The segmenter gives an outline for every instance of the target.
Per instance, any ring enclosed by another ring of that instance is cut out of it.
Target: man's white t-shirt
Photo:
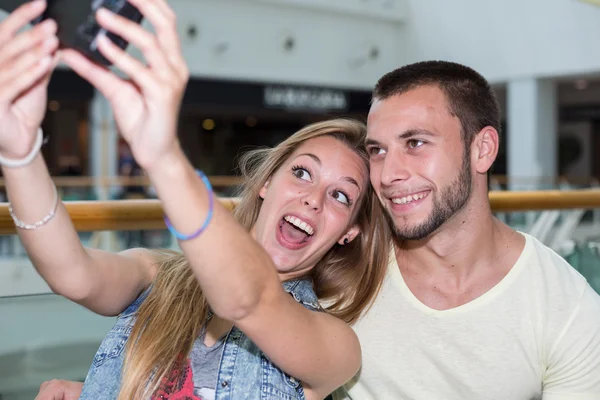
[[[373,400],[389,399],[409,400],[525,400],[534,399],[555,400],[585,400],[600,399],[600,298],[581,275],[558,255],[531,236],[525,234],[526,244],[520,258],[503,280],[482,296],[460,307],[443,311],[434,310],[421,303],[406,286],[397,264],[395,256],[391,257],[388,275],[380,293],[373,306],[354,327],[362,346],[363,362],[361,372],[346,386],[335,393],[334,399]]]

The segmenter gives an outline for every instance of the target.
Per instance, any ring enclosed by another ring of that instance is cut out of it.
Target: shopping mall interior
[[[182,101],[177,136],[190,162],[209,176],[217,194],[224,198],[236,197],[243,184],[236,165],[244,151],[278,144],[305,125],[339,116],[366,121],[371,104],[371,91],[380,76],[402,65],[425,60],[449,60],[473,67],[490,81],[503,111],[500,150],[489,180],[490,196],[498,196],[494,216],[518,230],[532,234],[561,255],[600,293],[600,192],[600,109],[600,50],[595,39],[600,36],[600,5],[593,1],[571,0],[542,1],[392,0],[168,0],[175,12],[182,50],[191,75]],[[34,269],[4,207],[0,213],[0,311],[0,400],[34,399],[41,383],[54,378],[83,381],[99,345],[116,318],[99,316],[55,294]],[[91,215],[103,215],[107,203],[149,201],[158,210],[157,194],[119,133],[107,100],[90,84],[64,65],[58,67],[49,83],[47,112],[42,125],[45,139],[42,152],[64,202],[83,205]],[[178,249],[178,243],[157,217],[152,222],[133,209],[129,221],[115,221],[113,225],[83,221],[79,236],[86,246],[112,251],[138,247]],[[546,191],[571,193],[574,203],[547,202]],[[526,192],[542,202],[519,207],[518,192]],[[3,180],[0,184],[0,202],[8,202]],[[130,53],[141,58],[140,50],[129,48]],[[578,202],[580,192],[588,197]]]

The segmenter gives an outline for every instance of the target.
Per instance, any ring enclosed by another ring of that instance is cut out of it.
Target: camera
[[[97,40],[100,35],[104,35],[123,50],[127,48],[128,42],[121,37],[107,31],[99,26],[94,15],[98,9],[103,7],[136,23],[141,23],[143,17],[139,10],[125,0],[47,0],[47,7],[42,16],[31,22],[35,24],[49,18],[57,21],[58,29],[57,35],[62,48],[72,48],[78,50],[90,59],[106,66],[110,66],[110,62],[97,50]],[[0,8],[11,12],[27,0],[0,0]]]

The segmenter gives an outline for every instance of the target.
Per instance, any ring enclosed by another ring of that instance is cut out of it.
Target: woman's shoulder
[[[313,283],[311,279],[306,278],[304,279],[299,279],[287,281],[283,283],[284,290],[294,297],[294,299],[308,309],[315,311],[323,311],[323,308],[319,305],[319,300],[315,292]]]
[[[134,248],[122,251],[118,255],[131,259],[143,267],[144,272],[146,275],[145,281],[149,283],[154,281],[159,269],[162,265],[170,260],[177,259],[183,257],[181,253],[169,250],[142,248]]]
[[[179,256],[182,254],[177,252],[169,250],[157,249],[152,249],[140,247],[138,248],[133,248],[122,251],[118,253],[122,256],[136,260],[143,263],[149,267],[157,268],[161,263],[173,257]]]

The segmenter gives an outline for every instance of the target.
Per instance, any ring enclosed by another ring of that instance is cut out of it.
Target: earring
[[[348,238],[345,238],[343,242],[345,244],[343,245],[347,245],[349,242]]]

